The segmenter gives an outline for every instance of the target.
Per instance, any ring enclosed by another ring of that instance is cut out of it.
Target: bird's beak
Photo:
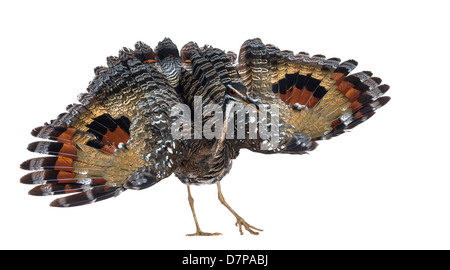
[[[255,105],[257,102],[257,100],[250,97],[242,94],[236,90],[235,89],[236,95],[232,96],[230,96],[230,99],[244,104],[245,105],[251,108],[255,111],[259,113],[260,112],[256,105]]]
[[[259,109],[258,109],[254,103],[255,102],[251,102],[253,101],[248,102],[244,100],[240,101],[245,104],[247,106],[251,108],[257,112],[260,113]]]

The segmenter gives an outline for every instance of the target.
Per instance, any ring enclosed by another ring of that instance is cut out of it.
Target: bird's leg
[[[219,201],[235,216],[237,220],[235,225],[238,226],[239,226],[239,230],[241,235],[243,234],[242,227],[243,225],[245,229],[252,234],[256,235],[260,234],[257,232],[253,230],[264,231],[262,230],[250,225],[232,209],[225,200],[222,194],[221,189],[220,182],[218,182],[217,185],[218,189],[218,193]]]
[[[189,185],[187,185],[188,193],[188,199],[193,215],[196,227],[196,233],[191,234],[187,234],[187,236],[210,236],[221,235],[221,233],[210,233],[204,232],[200,229],[196,216],[194,208],[194,200],[191,194]]]

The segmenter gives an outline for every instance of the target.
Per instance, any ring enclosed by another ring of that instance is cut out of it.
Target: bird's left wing
[[[301,52],[295,55],[290,51],[282,51],[270,44],[266,45],[259,38],[244,41],[239,54],[239,62],[237,69],[242,80],[253,97],[258,98],[265,104],[274,104],[278,107],[280,128],[280,143],[270,151],[260,151],[260,145],[265,142],[258,140],[246,140],[246,147],[252,150],[267,153],[283,152],[288,153],[301,153],[315,149],[317,140],[328,139],[339,135],[353,128],[373,116],[376,110],[386,104],[391,98],[383,96],[390,86],[381,83],[381,79],[372,76],[372,72],[366,71],[349,74],[358,65],[355,60],[342,61],[336,57],[327,59],[322,55],[309,56],[307,53]]]
[[[99,67],[95,69],[96,76],[88,87],[88,93],[81,94],[78,98],[80,103],[68,106],[67,111],[49,123],[32,131],[32,135],[47,140],[31,143],[28,147],[29,151],[51,155],[47,157],[33,158],[22,163],[20,168],[33,171],[22,177],[21,182],[27,184],[40,184],[30,191],[30,195],[48,195],[76,193],[53,201],[52,206],[73,206],[82,205],[113,197],[126,189],[142,189],[150,186],[169,176],[176,166],[173,158],[177,153],[175,140],[171,135],[171,124],[174,120],[171,114],[171,108],[182,101],[176,92],[180,62],[176,49],[170,40],[164,40],[155,49],[156,53],[146,44],[139,42],[135,45],[135,50],[125,49],[121,50],[118,57],[107,57],[108,67]]]

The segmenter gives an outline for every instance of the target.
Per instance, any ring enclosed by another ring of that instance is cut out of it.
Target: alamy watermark
[[[225,108],[221,105],[215,104],[208,104],[203,106],[202,96],[194,96],[194,110],[193,115],[190,107],[186,104],[180,103],[175,106],[171,109],[171,116],[175,116],[179,117],[172,123],[171,129],[171,133],[174,139],[217,139],[221,140],[230,139],[262,139],[261,150],[271,150],[277,148],[279,141],[279,109],[278,104],[261,104],[258,106],[255,104],[246,104],[232,101],[227,104]],[[203,124],[202,120],[208,118]],[[248,129],[246,132],[246,125],[248,125]]]

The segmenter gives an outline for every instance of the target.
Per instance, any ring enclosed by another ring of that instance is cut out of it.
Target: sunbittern
[[[29,191],[31,195],[75,194],[55,199],[50,206],[65,207],[83,205],[114,197],[126,189],[145,189],[174,173],[187,186],[189,203],[195,220],[196,232],[188,235],[215,235],[219,233],[205,233],[199,228],[189,185],[217,184],[219,199],[235,216],[242,235],[242,226],[253,235],[261,230],[250,225],[229,206],[222,195],[220,181],[230,170],[232,162],[242,148],[266,154],[273,153],[301,154],[316,148],[318,140],[335,137],[367,120],[391,98],[382,96],[390,88],[367,71],[348,75],[358,65],[354,59],[342,62],[337,58],[326,59],[323,55],[310,56],[302,52],[295,55],[290,51],[282,51],[272,45],[266,45],[258,38],[245,41],[240,50],[236,65],[236,54],[208,46],[200,48],[191,41],[179,51],[167,37],[154,49],[141,42],[136,42],[134,50],[123,48],[117,57],[107,57],[108,67],[95,67],[95,77],[84,93],[78,96],[79,104],[68,105],[67,111],[43,126],[33,129],[32,136],[48,140],[31,143],[28,150],[52,156],[33,158],[22,163],[20,168],[34,171],[20,178],[22,183],[39,185]]]

